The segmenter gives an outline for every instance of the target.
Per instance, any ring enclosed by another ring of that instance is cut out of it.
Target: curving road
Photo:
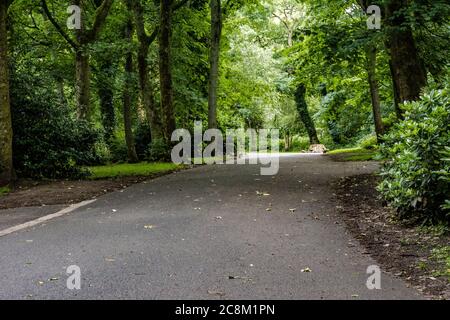
[[[279,175],[273,176],[259,176],[259,166],[239,165],[203,166],[169,175],[100,197],[96,202],[36,226],[0,237],[0,299],[416,299],[422,297],[413,289],[408,288],[401,280],[384,273],[381,277],[382,290],[367,290],[367,266],[376,264],[363,250],[339,222],[331,184],[337,178],[376,170],[376,163],[338,163],[319,155],[286,155],[281,158]],[[66,286],[66,268],[75,264],[81,268],[81,290],[69,290]]]

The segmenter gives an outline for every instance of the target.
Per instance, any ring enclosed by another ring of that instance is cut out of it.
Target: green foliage
[[[110,162],[115,163],[125,162],[128,160],[127,151],[127,147],[123,131],[121,134],[117,134],[115,138],[114,139],[110,141],[109,147],[110,153]]]
[[[135,146],[138,157],[142,160],[146,158],[147,152],[148,151],[151,144],[152,139],[151,136],[151,130],[149,124],[146,122],[140,122],[137,127],[135,131]]]
[[[161,161],[170,161],[171,159],[171,150],[170,146],[168,146],[164,140],[165,139],[157,139],[153,140],[148,151],[148,154],[147,159],[152,162]]]
[[[449,153],[448,146],[450,139],[450,104],[449,89],[433,90],[422,96],[420,101],[405,104],[403,107],[405,111],[405,120],[396,124],[384,138],[385,142],[381,147],[381,153],[387,160],[382,169],[381,173],[383,180],[378,189],[397,211],[399,219],[408,219],[416,222],[431,223],[450,220],[450,211],[447,205],[450,193],[450,164],[448,160]]]
[[[447,277],[450,282],[450,247],[448,244],[447,246],[443,246],[439,247],[433,249],[432,252],[431,258],[436,261],[442,265],[442,270],[438,270],[434,272],[435,277],[436,276],[443,276]]]
[[[106,179],[122,177],[137,176],[149,176],[155,174],[161,173],[168,172],[181,168],[180,166],[172,163],[151,163],[141,162],[143,163],[129,164],[116,164],[110,165],[89,167],[88,169],[90,173],[89,179]]]
[[[0,196],[8,194],[10,192],[10,188],[8,187],[0,187]]]
[[[377,137],[373,135],[369,135],[365,137],[364,137],[360,140],[358,144],[361,148],[369,150],[377,149],[378,145]]]
[[[19,175],[34,178],[78,178],[86,174],[79,165],[95,162],[95,143],[99,138],[99,132],[86,122],[75,119],[73,115],[67,107],[59,103],[46,87],[38,87],[38,81],[23,75],[16,75],[12,82],[11,98],[14,139],[14,165]],[[30,87],[31,82],[35,85]]]
[[[282,153],[282,151],[289,152],[296,152],[307,151],[309,148],[310,144],[309,139],[308,137],[300,136],[293,136],[292,139],[292,143],[290,144],[290,148],[285,149],[285,144],[286,142],[282,139],[280,139],[280,144],[279,149]]]

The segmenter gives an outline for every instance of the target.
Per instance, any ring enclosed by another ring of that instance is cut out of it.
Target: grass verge
[[[431,258],[436,261],[442,266],[440,270],[436,270],[434,273],[435,276],[442,276],[446,277],[450,284],[450,245],[445,245],[447,246],[438,247],[433,249]]]
[[[338,149],[327,152],[327,154],[340,161],[367,161],[374,160],[377,152],[375,149],[370,150],[358,147],[355,148]]]
[[[143,176],[151,176],[151,175],[169,172],[182,168],[182,166],[171,163],[153,163],[141,162],[143,163],[129,164],[114,164],[99,166],[87,167],[91,174],[88,179],[92,180],[107,179],[124,177]]]
[[[2,196],[8,194],[10,192],[10,188],[8,187],[0,187],[0,196]]]

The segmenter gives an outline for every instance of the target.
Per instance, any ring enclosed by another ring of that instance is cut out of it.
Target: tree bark
[[[376,59],[377,51],[375,47],[372,46],[366,50],[367,60],[367,68],[368,80],[370,89],[374,121],[377,138],[379,140],[384,133],[384,128],[382,120],[381,105],[377,78],[376,77]]]
[[[76,52],[76,82],[75,86],[76,90],[76,98],[77,104],[78,118],[86,120],[90,120],[92,113],[90,101],[90,71],[89,58],[88,53],[84,52],[82,48]]]
[[[126,53],[125,64],[125,78],[123,94],[123,116],[124,120],[125,136],[127,148],[128,159],[130,163],[137,163],[139,160],[136,151],[135,146],[135,142],[132,127],[132,95],[131,91],[133,87],[132,75],[133,73],[133,55],[131,51]],[[131,20],[130,22],[129,20],[125,28],[125,39],[131,43],[132,37],[132,33],[133,29]]]
[[[99,62],[99,66],[100,72],[97,76],[98,90],[98,94],[100,102],[101,119],[102,125],[105,131],[105,139],[106,143],[110,144],[114,135],[116,124],[116,118],[114,104],[114,94],[113,90],[111,86],[114,79],[114,68],[110,68],[114,63],[108,55],[106,58],[102,58]]]
[[[401,103],[399,95],[399,89],[397,85],[397,81],[395,79],[394,69],[392,63],[390,59],[389,64],[390,72],[392,80],[392,86],[394,102],[394,106],[396,114],[398,119],[403,120],[404,117],[401,109],[400,106]]]
[[[219,70],[220,48],[222,28],[222,15],[221,0],[211,0],[210,4],[211,12],[211,36],[210,59],[209,89],[208,102],[208,126],[210,129],[217,128],[217,95],[219,76]]]
[[[388,28],[388,36],[387,45],[391,58],[392,74],[395,87],[398,91],[398,100],[402,103],[406,101],[412,101],[417,100],[420,96],[421,90],[427,85],[427,77],[425,68],[423,62],[420,57],[417,50],[411,27],[407,21],[406,13],[401,11],[408,7],[408,0],[390,0],[386,8],[386,16]]]
[[[149,64],[147,59],[150,45],[154,42],[158,34],[159,28],[156,28],[151,35],[147,35],[144,22],[143,9],[140,0],[135,0],[132,5],[138,40],[139,40],[138,59],[138,67],[139,79],[140,97],[146,113],[147,119],[150,125],[152,140],[164,137],[163,136],[163,131],[159,108],[155,100],[154,93],[154,89],[152,86],[149,74]]]
[[[310,144],[321,144],[318,138],[316,129],[313,121],[309,114],[306,101],[305,99],[306,89],[304,85],[300,84],[297,88],[295,95],[295,98],[298,112],[301,120],[305,126],[310,140]]]
[[[160,20],[159,43],[159,58],[160,80],[161,108],[163,112],[164,130],[166,142],[170,142],[172,133],[176,128],[173,98],[173,89],[171,63],[171,43],[172,21],[172,0],[160,0]]]
[[[0,186],[4,186],[10,184],[15,177],[13,165],[13,156],[12,143],[13,137],[10,102],[9,82],[8,49],[7,24],[7,18],[8,4],[5,0],[0,3]]]

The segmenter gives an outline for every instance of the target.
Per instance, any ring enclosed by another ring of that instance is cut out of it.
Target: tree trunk
[[[172,133],[176,128],[176,125],[174,112],[173,93],[172,73],[171,66],[171,50],[172,14],[172,0],[160,0],[160,21],[159,44],[159,57],[160,79],[161,107],[163,115],[165,138],[169,144]]]
[[[371,46],[371,47],[367,49],[367,66],[368,80],[370,89],[372,105],[374,121],[376,134],[378,139],[384,134],[384,125],[383,127],[381,108],[379,91],[377,78],[376,77],[376,59],[377,51],[375,47]]]
[[[403,120],[404,117],[401,109],[400,108],[401,101],[400,100],[399,93],[399,89],[397,85],[397,81],[395,79],[394,69],[392,63],[392,61],[389,61],[389,64],[392,81],[392,85],[394,100],[394,105],[396,114],[398,119]]]
[[[108,55],[106,57],[102,57],[98,59],[99,72],[97,72],[97,78],[98,96],[100,101],[101,120],[105,133],[104,137],[107,144],[110,144],[114,135],[116,124],[116,117],[114,105],[114,92],[112,88],[112,85],[115,79],[116,67],[113,58]]]
[[[15,177],[13,166],[13,159],[12,140],[13,136],[12,127],[10,103],[9,83],[8,56],[7,20],[8,3],[5,1],[0,2],[0,186],[4,186],[10,184]]]
[[[301,83],[297,88],[295,95],[295,98],[298,112],[301,120],[305,126],[310,140],[310,144],[320,144],[314,123],[309,114],[305,98],[306,90],[305,86]]]
[[[151,84],[149,74],[149,67],[147,59],[148,55],[149,47],[146,43],[140,43],[139,47],[138,58],[138,68],[139,78],[140,94],[141,98],[151,130],[151,134],[152,140],[162,138],[163,136],[163,132],[161,120],[159,116],[158,109],[155,99],[154,94],[154,89]]]
[[[391,0],[387,5],[386,12],[387,24],[389,28],[387,44],[391,58],[392,74],[396,89],[398,90],[398,98],[401,103],[408,101],[415,101],[420,97],[421,89],[425,87],[427,83],[427,77],[425,68],[417,50],[411,27],[407,21],[406,13],[401,11],[408,7],[408,0]]]
[[[116,75],[118,70],[118,66],[113,56],[107,54],[105,55],[101,55],[97,57],[97,61],[98,69],[96,73],[97,92],[99,101],[101,121],[104,131],[104,140],[110,146],[115,135],[116,123],[116,114],[114,102],[114,97],[115,95],[113,87],[116,80]]]
[[[147,58],[148,58],[149,48],[156,38],[158,34],[158,28],[156,28],[151,35],[148,35],[145,29],[144,15],[141,0],[134,0],[131,5],[134,15],[137,34],[137,37],[139,41],[138,58],[138,64],[139,82],[141,102],[143,104],[147,119],[150,125],[152,140],[155,139],[162,138],[164,134],[162,126],[162,122],[159,108],[155,100],[154,91],[149,74],[149,64]]]
[[[131,51],[126,53],[125,70],[125,78],[123,94],[123,116],[124,120],[125,136],[127,148],[128,159],[130,163],[136,163],[139,161],[135,147],[135,143],[134,138],[132,127],[132,96],[131,90],[134,88],[132,79],[133,75],[133,55]],[[132,30],[133,30],[131,21],[128,21],[125,31],[125,39],[130,42],[132,41]]]
[[[78,118],[86,120],[90,120],[92,113],[90,101],[90,73],[89,58],[88,53],[84,52],[81,48],[76,54],[76,97],[78,114]]]
[[[217,128],[217,95],[219,76],[219,69],[220,47],[222,27],[222,17],[221,0],[211,0],[210,4],[211,12],[211,37],[210,60],[209,88],[208,105],[208,126],[210,129]]]

